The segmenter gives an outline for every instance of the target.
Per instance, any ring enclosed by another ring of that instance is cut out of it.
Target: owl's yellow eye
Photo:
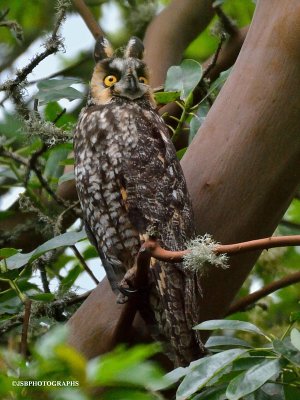
[[[143,84],[146,84],[147,86],[148,82],[148,79],[142,76],[139,77],[139,82]]]
[[[118,80],[116,76],[112,75],[109,75],[105,77],[103,83],[104,81],[105,86],[109,87],[116,83]]]

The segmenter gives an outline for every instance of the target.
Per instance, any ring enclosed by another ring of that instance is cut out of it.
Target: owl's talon
[[[122,286],[122,282],[118,285],[118,289],[120,293],[117,296],[117,303],[119,304],[123,304],[127,303],[130,297],[138,292],[138,290],[133,288],[127,287]]]
[[[129,296],[138,292],[138,290],[136,289],[126,288],[120,285],[119,284],[118,290],[119,288],[120,293],[126,296]]]

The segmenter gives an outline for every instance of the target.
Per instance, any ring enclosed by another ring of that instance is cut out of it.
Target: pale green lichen
[[[190,251],[183,257],[183,265],[184,269],[203,274],[207,272],[211,265],[212,266],[224,269],[228,268],[228,256],[225,254],[217,254],[215,251],[220,243],[215,242],[210,234],[206,234],[203,236],[199,236],[192,240],[187,243],[187,249]]]

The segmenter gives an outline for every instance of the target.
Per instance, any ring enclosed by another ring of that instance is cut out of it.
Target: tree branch
[[[205,77],[209,76],[210,71],[216,66],[218,58],[222,48],[223,44],[226,39],[226,35],[225,34],[221,34],[218,46],[216,51],[212,57],[211,61],[209,63],[204,71],[201,79],[200,82],[202,82]]]
[[[234,313],[242,311],[246,311],[252,304],[256,302],[260,299],[278,290],[291,285],[295,283],[300,283],[300,271],[295,273],[291,274],[284,277],[267,285],[260,289],[234,302],[228,309],[227,316]]]
[[[56,53],[63,44],[61,39],[58,35],[58,31],[65,18],[65,15],[68,7],[66,2],[64,3],[62,2],[56,16],[56,22],[51,36],[44,45],[46,50],[34,56],[30,63],[16,73],[16,77],[12,80],[8,80],[0,86],[0,91],[5,90],[11,92],[18,86],[22,83],[38,64],[50,55]]]
[[[238,29],[236,26],[226,14],[222,9],[220,6],[215,6],[214,9],[222,24],[225,31],[231,36],[237,35]]]
[[[136,264],[136,272],[134,276],[133,286],[137,289],[137,293],[131,294],[127,302],[123,307],[119,318],[113,333],[112,338],[112,342],[113,346],[119,343],[128,341],[131,328],[135,315],[138,310],[140,302],[140,296],[142,296],[147,284],[150,261],[151,257],[151,253],[147,250],[146,246],[142,245],[137,257]]]
[[[137,266],[133,281],[133,286],[138,292],[130,295],[128,302],[124,305],[114,331],[112,342],[115,344],[126,341],[139,304],[140,304],[139,297],[145,287],[146,287],[150,261],[151,258],[170,263],[177,263],[183,261],[184,256],[188,254],[190,250],[176,251],[171,251],[163,249],[155,240],[147,240],[141,247],[137,257]],[[233,255],[248,251],[268,249],[269,248],[300,244],[300,234],[293,236],[289,236],[273,237],[228,245],[217,245],[214,251],[216,255],[225,253]],[[241,303],[247,306],[249,301],[254,302],[255,297],[255,293],[260,294],[271,289],[270,293],[277,289],[280,284],[287,286],[291,283],[285,283],[291,280],[293,284],[296,279],[300,280],[300,273],[296,273],[291,276],[269,285],[265,288],[240,300]],[[232,305],[234,310],[235,305]],[[266,295],[262,294],[262,297]]]
[[[300,235],[292,235],[290,236],[281,236],[265,238],[256,240],[232,244],[224,245],[216,245],[214,252],[216,254],[224,254],[233,255],[251,251],[254,251],[268,249],[276,247],[282,247],[300,245]],[[146,252],[152,257],[160,261],[166,261],[164,262],[174,263],[181,262],[185,255],[189,253],[189,249],[184,250],[180,251],[172,251],[164,249],[154,240],[149,240],[141,246],[140,252]]]
[[[36,307],[37,311],[36,313],[31,310],[31,317],[37,317],[47,315],[55,315],[55,310],[60,309],[60,310],[82,302],[87,299],[89,295],[94,291],[90,290],[80,295],[70,297],[70,295],[60,299],[54,300],[51,304],[47,303],[46,305],[42,301],[39,306],[40,307]],[[15,315],[11,318],[6,321],[1,322],[0,327],[0,333],[1,335],[7,332],[20,324],[24,323],[25,319],[26,307],[25,308],[25,312]],[[26,316],[28,319],[28,310]],[[51,311],[49,313],[49,307]]]
[[[26,358],[27,352],[27,344],[29,323],[31,310],[31,306],[32,302],[30,299],[26,299],[25,304],[24,314],[23,323],[22,333],[20,347],[20,351],[24,358]]]
[[[88,8],[83,0],[72,0],[74,6],[84,21],[86,25],[95,39],[96,39],[100,36],[105,36],[104,32],[95,19],[89,8]]]
[[[84,269],[94,282],[96,285],[100,282],[98,280],[93,273],[91,269],[90,269],[82,256],[75,245],[70,246],[70,247],[74,253],[76,257],[77,257]]]

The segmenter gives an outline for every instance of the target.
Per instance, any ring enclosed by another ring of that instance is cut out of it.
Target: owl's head
[[[118,97],[129,99],[131,101],[136,101],[142,98],[148,99],[151,103],[153,102],[152,93],[148,80],[148,70],[146,65],[142,60],[144,48],[142,41],[136,37],[132,37],[129,41],[124,51],[122,56],[115,55],[112,46],[106,38],[100,37],[95,44],[94,56],[96,63],[91,81],[91,94],[93,101],[97,104],[108,104],[113,98]]]

